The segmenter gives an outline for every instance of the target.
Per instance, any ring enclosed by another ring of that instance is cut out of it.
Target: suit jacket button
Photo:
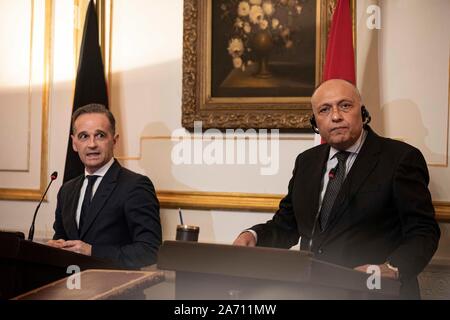
[[[322,254],[323,252],[322,248],[321,250],[320,248],[318,251],[319,254]]]

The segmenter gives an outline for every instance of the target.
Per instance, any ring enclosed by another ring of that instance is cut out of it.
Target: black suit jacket
[[[159,203],[152,182],[146,177],[121,167],[116,159],[113,164],[102,179],[94,196],[82,230],[78,230],[76,222],[76,211],[84,176],[82,175],[69,181],[62,186],[58,193],[54,227],[55,233],[53,239],[80,240],[92,245],[92,256],[111,260],[126,268],[137,268],[155,263],[158,249],[161,243],[161,229],[159,211]]]
[[[318,210],[323,175],[330,149],[328,144],[319,145],[300,154],[296,160],[292,178],[289,183],[288,193],[280,203],[279,209],[271,220],[265,224],[257,225],[252,228],[258,235],[258,246],[266,246],[288,248],[298,243],[299,237],[302,237],[301,249],[308,249],[307,245],[312,236],[312,251],[318,259],[352,268],[367,264],[382,264],[387,261],[399,268],[402,282],[402,298],[420,298],[416,277],[428,263],[436,250],[440,236],[440,231],[434,216],[434,210],[428,188],[429,176],[425,160],[419,150],[405,143],[380,137],[373,132],[370,127],[366,127],[368,134],[356,160],[346,178],[336,199],[327,228],[323,233],[317,225],[314,235],[312,232]]]

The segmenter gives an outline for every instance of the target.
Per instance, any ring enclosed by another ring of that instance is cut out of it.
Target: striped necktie
[[[336,159],[337,158],[338,162],[337,166],[333,169],[334,175],[330,177],[325,193],[322,203],[320,214],[320,220],[321,230],[324,231],[327,226],[335,200],[345,179],[346,165],[346,161],[350,153],[346,151],[341,151],[335,154]]]

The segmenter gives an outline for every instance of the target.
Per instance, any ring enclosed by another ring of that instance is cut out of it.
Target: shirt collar
[[[346,151],[350,153],[358,154],[360,150],[362,145],[364,142],[367,135],[367,131],[364,129],[363,129],[357,141],[351,146],[344,151]],[[342,150],[339,150],[331,146],[330,149],[329,156],[328,160],[331,160],[335,155],[337,153]]]
[[[112,165],[114,162],[114,158],[112,157],[106,164],[92,174],[98,176],[103,177]],[[85,176],[90,175],[92,175],[87,172],[86,168],[85,171]]]

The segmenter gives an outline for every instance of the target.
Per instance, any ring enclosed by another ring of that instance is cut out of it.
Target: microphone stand
[[[50,186],[55,179],[56,181],[57,176],[57,172],[55,172],[51,175],[51,179],[43,195],[42,196],[40,201],[38,205],[35,210],[31,226],[29,230],[28,239],[28,240],[32,241],[34,237],[35,226],[35,222],[37,214],[38,211],[41,205]]]

